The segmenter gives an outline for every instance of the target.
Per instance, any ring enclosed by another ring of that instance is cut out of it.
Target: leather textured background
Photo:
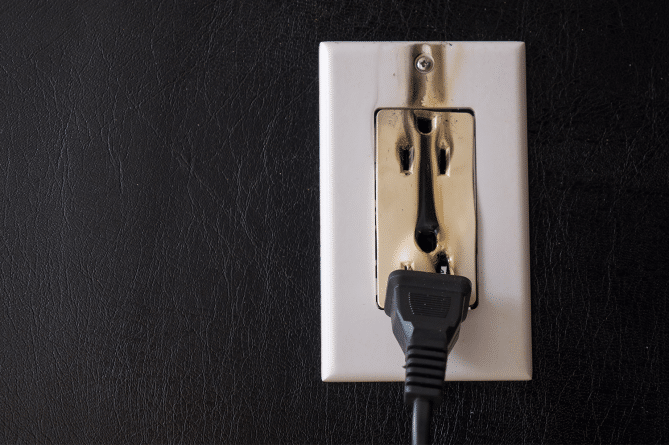
[[[303,0],[295,2],[69,2],[3,2],[0,14],[0,441],[15,443],[223,442],[228,443],[403,443],[409,440],[410,416],[402,401],[401,383],[324,384],[320,380],[318,149],[318,42],[329,40],[519,40],[527,42],[527,62],[534,380],[529,382],[465,382],[446,385],[446,401],[435,414],[433,436],[438,443],[664,443],[668,442],[667,293],[669,282],[669,15],[665,1],[643,6],[621,1],[506,2],[350,2]]]

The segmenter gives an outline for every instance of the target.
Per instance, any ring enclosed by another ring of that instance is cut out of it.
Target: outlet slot
[[[411,174],[412,165],[414,156],[412,147],[404,147],[399,150],[401,173],[407,175]]]
[[[423,118],[425,117],[416,116],[416,126],[419,132],[423,134],[427,134],[431,133],[432,129],[432,124],[433,124],[431,119]]]
[[[446,152],[447,152],[445,148],[439,148],[438,151],[438,158],[439,174],[441,175],[445,175],[447,171],[447,157]]]

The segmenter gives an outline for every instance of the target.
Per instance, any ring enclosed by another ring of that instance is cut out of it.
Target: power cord
[[[471,293],[471,283],[469,279],[459,276],[407,270],[398,270],[389,274],[385,310],[390,317],[393,332],[406,357],[406,370],[404,399],[406,403],[413,407],[412,444],[417,445],[429,444],[431,412],[441,403],[447,359],[459,336],[460,326],[467,316],[469,298]]]

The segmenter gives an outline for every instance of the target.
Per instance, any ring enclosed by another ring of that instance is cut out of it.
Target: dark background
[[[323,384],[320,380],[318,121],[318,42],[330,40],[517,40],[527,43],[527,78],[534,381],[527,382],[467,382],[446,384],[446,399],[433,421],[434,440],[445,443],[660,443],[668,441],[667,288],[669,281],[669,14],[664,2],[643,6],[621,1],[398,2],[358,3],[307,0],[292,2],[3,2],[0,15],[0,441],[17,443],[222,442],[403,443],[409,439],[410,415],[402,404],[402,383]]]

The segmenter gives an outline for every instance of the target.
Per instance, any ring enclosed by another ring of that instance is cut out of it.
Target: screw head
[[[415,61],[415,68],[420,72],[424,74],[428,73],[432,70],[434,63],[431,57],[427,55],[423,54],[417,57]]]

